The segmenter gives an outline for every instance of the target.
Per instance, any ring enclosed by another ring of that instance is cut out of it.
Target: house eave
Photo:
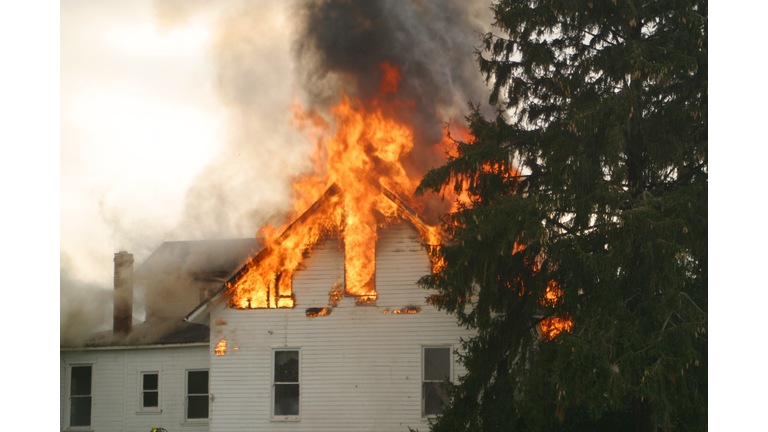
[[[210,342],[196,342],[194,343],[185,343],[163,344],[142,345],[122,346],[102,346],[80,347],[60,347],[60,351],[64,352],[85,351],[121,350],[133,350],[150,349],[173,348],[195,347],[200,346],[210,346]]]
[[[186,316],[184,320],[191,323],[205,324],[202,319],[208,311],[221,301],[226,291],[226,285],[223,285],[217,292],[205,300]]]

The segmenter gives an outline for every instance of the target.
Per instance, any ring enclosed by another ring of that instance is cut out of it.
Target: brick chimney
[[[133,265],[134,261],[133,256],[125,251],[121,251],[114,256],[114,312],[113,331],[115,334],[120,333],[130,333],[132,324],[133,279]]]

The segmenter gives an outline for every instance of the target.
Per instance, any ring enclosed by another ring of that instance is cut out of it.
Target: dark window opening
[[[423,367],[422,400],[423,416],[440,415],[443,411],[443,406],[449,402],[446,393],[442,387],[443,382],[450,379],[451,361],[451,357],[450,348],[445,347],[439,348],[424,348],[423,353]]]
[[[91,408],[92,370],[92,366],[73,366],[71,369],[70,392],[70,426],[90,426],[91,414]]]
[[[159,405],[159,382],[157,373],[146,373],[142,375],[142,408],[157,408]]]
[[[187,371],[187,419],[206,419],[209,415],[209,398],[208,394],[209,386],[209,371]]]
[[[300,393],[299,376],[299,351],[295,350],[289,351],[274,351],[274,415],[279,416],[295,416],[299,415],[299,397]]]

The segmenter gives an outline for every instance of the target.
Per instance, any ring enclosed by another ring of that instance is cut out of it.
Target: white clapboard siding
[[[185,431],[198,432],[209,431],[207,422],[190,425],[184,421],[184,414],[186,370],[193,369],[208,369],[210,362],[210,350],[207,346],[136,349],[86,349],[79,351],[61,351],[61,430],[68,429],[69,368],[73,365],[92,365],[92,422],[90,430],[97,431],[149,431],[151,426],[160,426],[172,431],[182,430],[182,423]],[[161,412],[149,413],[140,411],[140,372],[159,372],[160,406]]]
[[[339,239],[328,239],[324,243],[317,245],[310,255],[302,264],[302,269],[295,274],[292,281],[292,290],[295,296],[297,307],[303,308],[312,307],[324,307],[328,306],[330,292],[336,284],[344,284],[344,260],[343,245]],[[346,299],[345,303],[353,304],[352,299]]]
[[[455,318],[425,303],[426,291],[416,285],[416,280],[430,272],[430,263],[417,232],[412,226],[402,223],[380,232],[376,255],[376,286],[378,297],[376,306],[354,306],[353,298],[345,298],[328,316],[307,318],[306,307],[327,307],[329,291],[336,281],[343,281],[343,254],[335,239],[316,249],[292,281],[297,305],[294,309],[238,310],[223,308],[211,315],[212,346],[221,340],[227,340],[227,355],[211,357],[211,390],[213,397],[210,431],[266,430],[275,431],[405,431],[410,427],[428,431],[428,422],[421,417],[422,347],[434,345],[458,348],[460,338],[469,334],[457,325]],[[272,349],[285,347],[300,349],[300,421],[273,421],[270,417],[272,373]],[[416,314],[392,314],[408,305],[419,305],[423,310]],[[452,376],[454,380],[464,372],[455,364]]]

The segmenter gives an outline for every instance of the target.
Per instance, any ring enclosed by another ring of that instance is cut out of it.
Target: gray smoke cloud
[[[135,255],[137,267],[164,241],[254,237],[257,230],[268,222],[280,226],[292,207],[292,179],[311,168],[310,157],[315,147],[291,123],[291,106],[295,101],[327,115],[327,109],[339,100],[341,90],[365,100],[376,94],[382,77],[381,63],[385,61],[400,68],[403,77],[396,97],[413,102],[413,110],[401,113],[401,120],[414,128],[416,146],[405,163],[406,169],[420,175],[443,161],[430,147],[441,139],[446,121],[463,119],[468,101],[485,102],[488,92],[473,57],[481,33],[488,31],[492,18],[487,1],[433,0],[411,1],[298,1],[292,2],[181,0],[157,0],[153,3],[155,22],[161,32],[169,32],[202,17],[211,24],[210,57],[215,70],[214,89],[226,113],[225,136],[221,153],[198,174],[185,194],[181,218],[173,223],[143,219],[124,220],[117,208],[101,206],[102,217],[111,228],[114,242]],[[62,262],[62,336],[82,332],[111,317],[111,290],[93,294],[95,288],[71,278]],[[103,265],[111,271],[112,261],[108,258]]]
[[[487,32],[492,18],[488,4],[483,1],[387,1],[383,0],[362,2],[337,0],[304,2],[297,5],[300,27],[294,46],[300,80],[311,101],[318,106],[325,107],[336,102],[341,88],[364,99],[375,97],[382,75],[380,64],[385,61],[400,67],[403,77],[398,94],[415,103],[416,112],[410,123],[417,128],[417,146],[434,144],[442,137],[442,122],[452,117],[460,119],[468,101],[479,102],[487,98],[487,89],[474,61],[474,53],[481,34]]]
[[[278,2],[233,1],[221,2],[159,0],[154,3],[158,26],[167,29],[180,25],[203,13],[212,18],[211,58],[215,67],[215,88],[220,102],[227,110],[226,141],[222,153],[208,164],[196,178],[186,194],[182,219],[172,234],[178,240],[244,237],[255,237],[256,230],[268,222],[279,225],[291,206],[291,178],[309,167],[309,144],[298,131],[290,127],[291,105],[295,98],[296,86],[292,78],[292,60],[285,38],[291,34],[292,20],[285,5]]]
[[[184,24],[199,14],[215,15],[212,48],[212,56],[216,70],[216,88],[219,99],[228,111],[227,142],[223,152],[199,174],[186,194],[182,220],[172,233],[175,239],[203,239],[250,236],[267,221],[280,226],[292,206],[291,180],[310,167],[309,159],[314,147],[291,124],[290,103],[299,102],[324,114],[340,98],[340,89],[365,100],[377,95],[382,75],[381,63],[385,61],[400,68],[403,77],[397,95],[400,99],[413,102],[413,109],[402,112],[399,120],[413,127],[415,143],[404,164],[407,171],[420,175],[442,163],[442,156],[430,148],[442,138],[446,121],[463,119],[468,101],[479,102],[487,99],[487,89],[473,58],[480,34],[488,31],[492,16],[485,1],[302,1],[286,3],[239,1],[226,2],[155,0],[155,13],[159,27],[167,29]]]
[[[62,262],[60,270],[60,345],[65,346],[75,346],[83,344],[90,334],[108,329],[111,323],[113,302],[112,301],[112,292],[98,285],[82,281],[72,276],[67,269],[70,259],[66,254],[62,254]]]
[[[397,93],[399,100],[413,102],[413,107],[397,113],[399,121],[412,127],[414,134],[414,148],[402,162],[408,173],[421,177],[430,169],[442,164],[444,156],[432,149],[443,137],[446,121],[463,121],[468,102],[478,103],[487,100],[488,90],[474,60],[474,54],[481,35],[489,30],[492,17],[488,4],[483,1],[428,1],[351,1],[345,0],[300,2],[296,7],[299,24],[299,30],[293,46],[299,81],[311,105],[323,111],[338,101],[341,89],[365,101],[378,96],[383,75],[382,62],[399,67],[402,77]],[[424,216],[434,224],[436,213],[447,211],[447,204],[428,196],[431,200],[426,205]]]

